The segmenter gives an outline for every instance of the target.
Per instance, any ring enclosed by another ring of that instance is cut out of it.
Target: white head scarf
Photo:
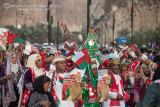
[[[27,63],[27,67],[29,67],[34,70],[35,77],[36,77],[40,76],[44,74],[42,68],[37,68],[36,63],[35,65],[36,60],[40,59],[40,58],[39,54],[33,54],[29,56],[28,59]]]
[[[92,58],[91,61],[94,61],[95,60],[97,64],[97,69],[98,69],[100,64],[99,63],[97,59],[96,58]]]
[[[12,52],[8,54],[7,57],[7,64],[6,75],[11,75],[12,72],[14,72],[16,74],[20,68],[21,72],[23,72],[22,67],[18,58],[17,56],[17,60],[17,64],[14,64],[11,62],[12,56],[14,55],[18,56],[16,55],[17,54]],[[16,101],[16,96],[14,90],[13,83],[12,79],[11,79],[7,80],[7,81],[9,92],[9,94],[11,99],[10,100],[11,102]],[[17,68],[15,70],[17,71],[13,71],[14,70],[10,68],[14,68],[10,66],[15,66],[16,65]]]

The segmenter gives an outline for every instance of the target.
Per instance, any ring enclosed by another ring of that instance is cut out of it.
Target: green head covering
[[[126,65],[126,69],[127,71],[127,66],[130,64],[127,62],[123,62],[121,65],[120,72],[122,72],[122,66],[125,65]]]

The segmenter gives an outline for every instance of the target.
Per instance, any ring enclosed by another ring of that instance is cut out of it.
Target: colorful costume
[[[95,77],[92,75],[91,70],[91,65],[88,66],[90,67],[87,67],[84,75],[82,79],[82,81],[87,82],[87,79],[90,74],[92,76],[91,85],[92,86],[94,87],[95,95],[96,97],[97,94],[97,90],[98,76],[98,72],[97,75]],[[91,104],[88,103],[89,97],[89,93],[88,89],[83,88],[83,93],[82,98],[84,101],[84,107],[100,107],[100,103],[96,101],[96,99],[97,98],[94,99],[95,101],[94,103],[89,103]]]
[[[42,68],[37,68],[37,66],[35,64],[36,60],[40,59],[41,57],[37,54],[32,54],[34,55],[30,55],[27,62],[27,67],[28,67],[25,72],[24,77],[24,79],[23,92],[24,90],[21,102],[21,106],[25,107],[24,106],[26,105],[30,95],[33,90],[33,85],[32,85],[35,79],[40,76],[43,75],[44,75]]]
[[[2,95],[3,103],[3,107],[17,107],[17,102],[19,98],[18,88],[22,88],[18,86],[21,75],[23,71],[22,67],[19,60],[18,60],[16,64],[13,64],[11,61],[12,56],[15,56],[13,55],[17,56],[16,54],[11,52],[11,53],[8,54],[7,58],[7,62],[2,68],[0,74],[0,82],[1,80],[0,84],[2,85]],[[12,78],[10,79],[5,79],[6,74],[7,75],[12,75]]]
[[[129,95],[125,93],[124,89],[123,88],[123,81],[119,73],[118,74],[114,74],[111,70],[109,74],[110,76],[111,74],[111,87],[109,93],[109,97],[108,101],[106,101],[101,105],[104,107],[114,106],[115,107],[125,107],[125,102],[129,97]],[[112,59],[110,63],[110,65],[115,64],[120,64],[120,61],[117,59]],[[117,100],[117,95],[120,94],[123,96],[124,100],[122,101]]]

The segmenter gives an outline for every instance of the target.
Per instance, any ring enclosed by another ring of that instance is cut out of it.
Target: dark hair
[[[23,66],[25,66],[24,61],[25,57],[26,58],[28,59],[28,55],[26,55],[24,54],[21,59],[20,61]]]
[[[30,55],[34,54],[38,54],[37,53],[36,51],[32,51],[30,54]]]
[[[143,47],[143,48],[140,49],[141,53],[143,53],[147,52],[147,49]]]
[[[152,81],[154,81],[160,79],[160,65],[155,71],[155,73],[154,73]],[[160,63],[159,62],[159,64],[160,64]]]
[[[156,56],[157,52],[154,51],[153,54],[154,55]]]
[[[52,53],[51,54],[50,52],[49,57],[52,55],[53,56],[56,56]]]
[[[160,62],[160,55],[156,55],[154,59],[153,58],[153,62],[157,63]]]
[[[44,94],[45,93],[43,85],[46,83],[51,81],[52,80],[48,77],[44,75],[41,75],[43,76],[39,76],[34,82],[33,85],[34,91],[36,91],[41,94]]]

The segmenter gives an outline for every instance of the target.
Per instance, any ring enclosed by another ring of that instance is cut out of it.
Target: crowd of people
[[[23,54],[23,47],[19,46],[14,49],[3,51],[0,52],[0,60],[1,64],[0,77],[0,103],[2,107],[66,107],[143,107],[160,106],[160,65],[160,49],[158,48],[150,50],[144,47],[140,49],[140,52],[131,50],[126,51],[127,56],[124,61],[121,57],[120,52],[129,48],[125,42],[122,46],[117,46],[110,48],[101,48],[99,54],[100,58],[100,62],[95,58],[91,60],[91,64],[87,65],[89,66],[83,70],[82,70],[72,61],[68,54],[72,51],[74,51],[75,55],[78,51],[75,47],[70,50],[62,49],[54,53],[48,53],[47,50],[36,51],[32,51],[29,55]],[[82,100],[68,101],[62,100],[63,80],[62,74],[65,73],[75,72],[76,70],[80,70],[82,74],[81,75]],[[108,85],[109,89],[108,95],[108,99],[103,102],[98,102],[95,97],[97,95],[98,73],[100,69],[104,69],[108,70],[108,75],[111,77]]]

